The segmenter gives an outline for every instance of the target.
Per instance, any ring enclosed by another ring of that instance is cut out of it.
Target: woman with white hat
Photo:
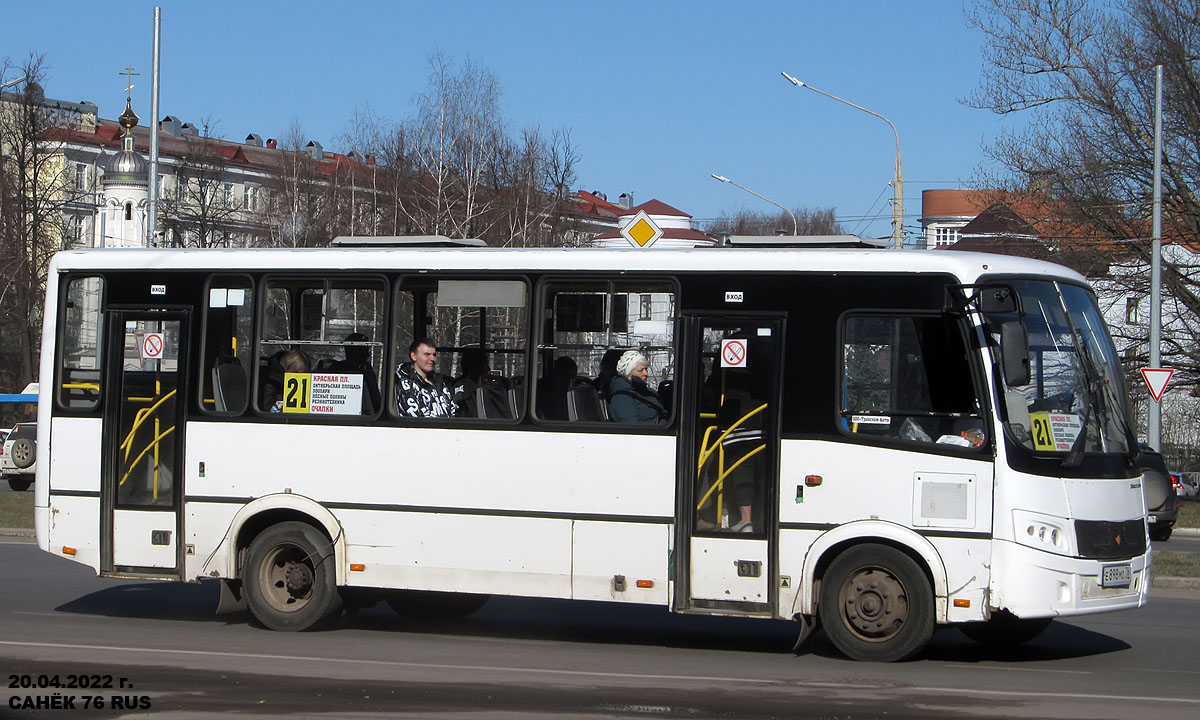
[[[609,413],[611,421],[626,423],[662,423],[667,417],[667,412],[657,393],[647,385],[648,371],[648,362],[646,357],[636,350],[630,350],[622,354],[617,364],[617,374],[612,380],[609,386]]]

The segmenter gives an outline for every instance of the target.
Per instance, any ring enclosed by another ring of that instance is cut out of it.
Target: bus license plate
[[[1101,587],[1108,588],[1114,588],[1129,587],[1131,583],[1131,566],[1128,564],[1122,565],[1106,566],[1102,568]]]

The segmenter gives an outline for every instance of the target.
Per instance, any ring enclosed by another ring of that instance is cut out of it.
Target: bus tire
[[[242,573],[243,587],[249,609],[255,618],[269,629],[280,631],[302,631],[320,627],[340,612],[343,603],[336,584],[335,552],[328,538],[316,528],[301,522],[284,522],[266,528],[250,543]]]
[[[489,601],[490,595],[432,591],[396,590],[388,593],[385,598],[388,605],[396,612],[413,620],[452,620],[464,618],[481,609]]]
[[[850,658],[861,661],[894,662],[908,659],[923,649],[932,637],[935,626],[934,598],[928,579],[918,563],[901,551],[889,546],[863,543],[848,549],[832,562],[822,580],[818,612],[827,636],[837,649]]]
[[[958,627],[968,638],[982,645],[996,649],[1013,648],[1032,640],[1041,634],[1052,623],[1052,618],[1019,618],[1004,610],[992,614],[988,621],[963,623]]]
[[[19,475],[9,475],[6,478],[10,487],[13,491],[19,492],[27,490],[33,482],[32,478]]]

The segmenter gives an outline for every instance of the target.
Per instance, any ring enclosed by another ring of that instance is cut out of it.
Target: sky
[[[884,121],[786,81],[780,71],[887,117],[898,128],[903,162],[906,227],[915,232],[922,190],[970,187],[987,163],[985,147],[1005,126],[996,115],[961,103],[979,86],[982,36],[965,21],[964,0],[736,2],[625,0],[591,3],[557,0],[344,2],[194,0],[156,3],[162,8],[160,113],[198,124],[210,120],[216,136],[239,141],[251,132],[282,139],[294,122],[328,151],[347,151],[339,143],[357,109],[398,121],[414,115],[413,97],[428,88],[429,58],[436,51],[457,64],[468,60],[494,73],[501,84],[503,115],[513,133],[527,127],[569,130],[580,158],[575,189],[604,192],[610,200],[631,192],[637,204],[655,198],[702,220],[746,210],[775,213],[776,207],[710,176],[717,173],[785,206],[834,210],[846,230],[863,236],[890,237],[895,137]],[[32,52],[46,55],[48,98],[94,102],[103,117],[113,119],[123,110],[126,65],[134,66],[133,108],[146,121],[150,115],[153,1],[8,3],[0,58],[19,63]]]

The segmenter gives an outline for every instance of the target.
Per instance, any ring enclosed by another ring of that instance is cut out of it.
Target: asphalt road
[[[886,666],[843,660],[819,632],[801,656],[791,654],[792,623],[672,615],[661,609],[593,603],[496,598],[472,618],[446,623],[418,623],[398,616],[382,605],[346,618],[333,630],[301,634],[274,633],[255,626],[245,614],[215,617],[216,586],[98,579],[87,568],[44,554],[27,541],[0,538],[0,681],[76,676],[113,676],[113,688],[56,690],[74,699],[77,714],[85,695],[142,707],[136,711],[104,709],[103,717],[145,715],[200,719],[231,711],[251,717],[408,717],[473,718],[573,717],[800,718],[1129,718],[1192,718],[1200,714],[1200,674],[1195,649],[1200,643],[1200,597],[1194,592],[1156,591],[1147,609],[1058,622],[1027,647],[1006,654],[985,650],[950,628],[939,631],[929,649],[914,661]],[[65,711],[22,710],[22,705],[52,702],[55,690],[11,688],[0,694],[0,717],[62,717]]]

